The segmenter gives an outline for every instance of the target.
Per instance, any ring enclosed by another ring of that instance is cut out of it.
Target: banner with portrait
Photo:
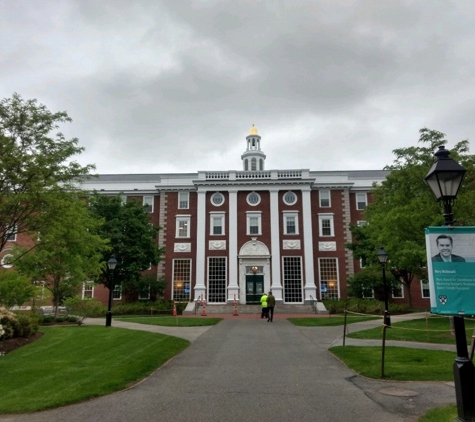
[[[431,313],[447,315],[475,315],[475,227],[430,227],[425,229],[428,272],[430,295]]]

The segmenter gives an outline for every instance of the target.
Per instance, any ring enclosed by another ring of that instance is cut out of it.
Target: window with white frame
[[[261,213],[259,212],[247,212],[247,234],[250,235],[261,235],[261,229],[262,231],[261,224]]]
[[[125,195],[120,195],[120,200],[122,204],[125,204],[127,201],[127,196]]]
[[[212,212],[210,214],[210,235],[223,235],[225,234],[224,225],[225,217],[224,213],[220,213]]]
[[[290,191],[288,192],[286,192],[283,197],[283,200],[286,205],[294,205],[297,201],[297,196],[294,192]]]
[[[208,257],[208,298],[209,302],[218,303],[226,303],[226,286],[227,282],[226,271],[226,257]]]
[[[191,259],[173,259],[173,299],[177,301],[189,301],[191,297]]]
[[[247,195],[247,203],[252,206],[255,206],[259,204],[261,200],[261,199],[260,195],[256,192],[252,192]]]
[[[366,208],[367,204],[367,194],[365,193],[356,193],[356,209],[359,210],[363,210]]]
[[[404,284],[400,283],[399,284],[392,286],[392,297],[395,298],[404,298],[404,292],[403,285]]]
[[[302,288],[303,281],[302,276],[302,261],[301,257],[297,256],[298,257],[283,257],[283,294],[285,303],[302,303],[303,299]]]
[[[16,225],[12,225],[7,228],[7,241],[16,241],[17,239],[17,227]]]
[[[367,221],[365,220],[358,220],[357,222],[357,226],[359,227],[363,227],[367,225]]]
[[[331,207],[330,190],[320,190],[319,193],[319,197],[320,207]]]
[[[284,234],[288,235],[299,234],[298,229],[298,213],[296,212],[289,212],[285,211],[283,212]]]
[[[319,258],[319,265],[320,287],[321,299],[339,299],[339,281],[338,266],[338,262],[337,258]]]
[[[189,207],[189,192],[179,192],[178,195],[178,208],[181,209],[188,209]]]
[[[153,213],[154,207],[154,197],[152,196],[144,196],[143,199],[143,205],[148,213]]]
[[[225,201],[224,195],[218,191],[211,196],[211,203],[215,206],[221,206]]]
[[[13,255],[11,254],[5,254],[1,259],[1,265],[2,267],[7,269],[12,268],[11,260],[13,259]]]
[[[90,299],[94,297],[94,283],[91,281],[85,281],[87,282],[83,282],[82,293],[82,299]]]
[[[334,236],[334,225],[333,214],[320,214],[318,215],[319,225],[319,235],[322,237],[329,237]]]
[[[122,298],[122,287],[121,283],[114,285],[113,293],[112,294],[113,300],[121,300]]]
[[[421,283],[421,288],[422,298],[430,298],[430,294],[429,283],[427,279],[423,279],[419,282]]]
[[[176,217],[176,237],[179,238],[189,238],[190,236],[190,222],[191,216],[187,215],[180,215]]]

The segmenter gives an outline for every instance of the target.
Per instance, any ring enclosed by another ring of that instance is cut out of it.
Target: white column
[[[316,291],[314,269],[313,244],[312,235],[311,203],[310,198],[310,188],[304,191],[302,189],[302,201],[303,235],[304,246],[305,276],[305,285],[304,289],[305,297],[305,302],[310,302],[311,300],[310,295],[316,300]]]
[[[272,262],[271,266],[272,270],[272,281],[271,288],[276,299],[276,300],[281,302],[283,300],[280,267],[281,269],[280,240],[280,232],[281,226],[279,222],[279,214],[278,191],[277,189],[275,190],[270,190],[270,203],[271,235],[271,250]]]
[[[197,195],[197,221],[192,223],[197,224],[196,258],[196,281],[194,291],[195,300],[200,300],[202,294],[204,299],[206,297],[205,274],[206,265],[205,264],[205,226],[204,222],[206,221],[206,191],[198,190]]]
[[[238,270],[237,247],[237,192],[231,191],[229,193],[229,225],[228,248],[229,284],[228,285],[228,302],[234,301],[234,296],[238,301],[239,297]]]

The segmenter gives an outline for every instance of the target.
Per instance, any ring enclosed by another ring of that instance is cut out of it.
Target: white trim
[[[367,193],[365,192],[357,192],[356,194],[355,192],[356,209],[359,210],[364,210],[366,207],[368,203],[367,197]],[[365,204],[363,208],[359,207],[359,203],[363,203]],[[360,198],[364,197],[364,200],[360,200],[357,198],[361,197]]]
[[[190,237],[191,215],[176,215],[176,228],[175,237],[178,238],[190,238]],[[182,222],[185,224],[182,226],[186,227],[186,234],[180,236],[180,223]]]
[[[335,236],[334,227],[334,214],[332,213],[327,213],[323,214],[318,214],[318,218],[319,234],[320,237],[333,237]],[[323,226],[322,222],[323,220],[327,221],[327,219],[330,223],[330,234],[323,234]]]
[[[178,194],[178,209],[189,209],[189,192],[187,191],[179,191]],[[181,198],[182,194],[184,197],[186,194],[186,200],[182,200]],[[185,205],[186,202],[186,206],[181,206],[183,205],[181,204]]]
[[[225,235],[225,212],[210,212],[210,236],[221,236]],[[221,222],[220,226],[219,227],[221,227],[221,233],[214,233],[214,227],[218,227],[218,226],[213,225],[216,220],[220,220]]]
[[[258,235],[262,235],[262,211],[246,211],[246,234],[250,236]],[[258,219],[257,220],[257,227],[258,233],[251,233],[251,229],[250,231],[251,225],[251,219],[253,219],[254,218]]]
[[[152,196],[146,195],[148,196],[143,196],[143,206],[145,207],[149,207],[147,210],[148,213],[153,213],[154,211],[154,196]],[[150,203],[148,202],[149,201],[150,201]],[[151,198],[151,201],[150,200]],[[148,201],[147,200],[148,199]]]
[[[319,190],[319,206],[322,208],[330,208],[331,206],[331,191],[327,189],[321,189],[323,190]],[[322,205],[322,199],[328,199],[328,205]],[[324,193],[328,193],[328,198],[322,198],[322,194]]]

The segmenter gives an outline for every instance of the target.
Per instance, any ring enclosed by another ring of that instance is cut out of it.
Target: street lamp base
[[[454,363],[453,367],[455,388],[456,392],[456,397],[458,416],[457,420],[460,422],[475,422],[475,368],[472,361],[468,359],[463,359],[457,358]]]
[[[112,322],[112,312],[110,311],[108,311],[106,315],[106,327],[110,327]]]
[[[389,311],[385,311],[384,316],[384,325],[385,325],[389,328],[391,328],[391,324],[390,315]]]

